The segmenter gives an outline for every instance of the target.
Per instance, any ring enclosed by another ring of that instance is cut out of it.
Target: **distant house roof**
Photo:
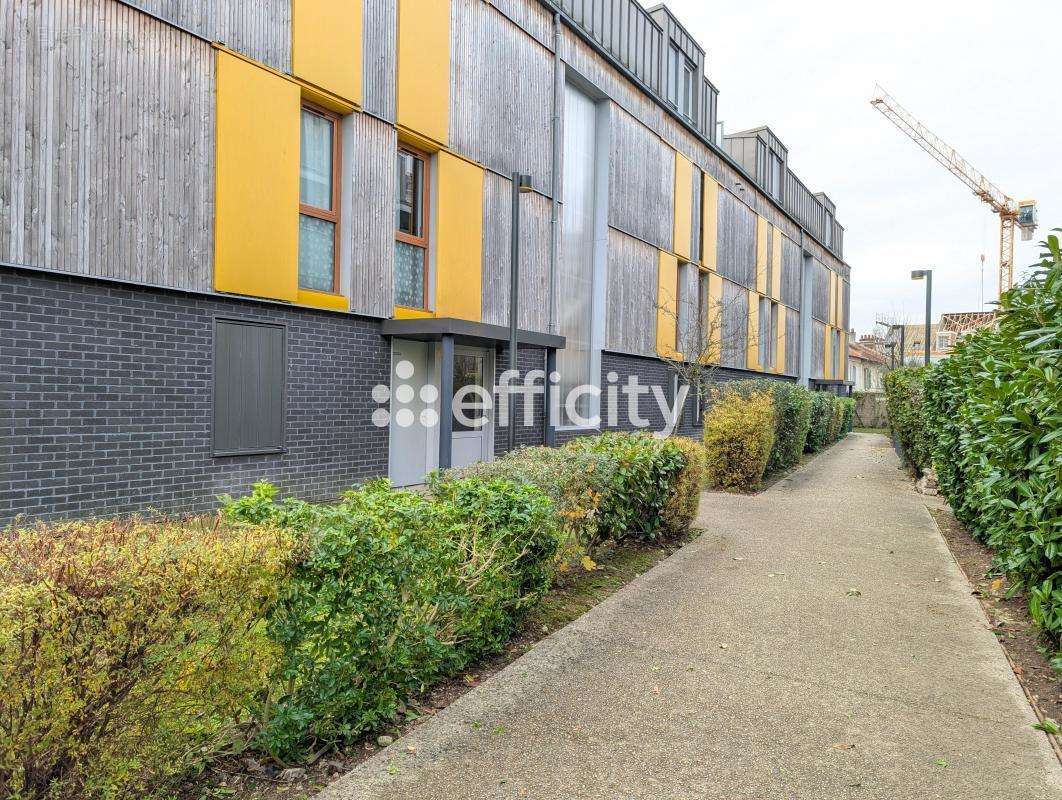
[[[849,358],[865,361],[871,363],[885,364],[886,360],[885,356],[877,350],[864,344],[857,342],[850,342],[848,351],[849,353]]]
[[[979,311],[975,312],[965,312],[947,313],[940,315],[939,330],[943,332],[955,332],[959,334],[966,334],[992,324],[997,320],[997,311]]]

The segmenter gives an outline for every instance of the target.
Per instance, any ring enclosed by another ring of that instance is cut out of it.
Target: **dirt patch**
[[[1015,674],[1039,716],[1062,724],[1062,675],[1050,667],[1051,647],[1044,642],[1039,629],[1032,620],[1027,607],[1027,598],[1020,591],[1008,598],[1011,587],[1006,576],[993,571],[993,553],[989,548],[974,539],[945,506],[938,508],[930,506],[930,510],[954,557],[973,587],[973,594],[978,598],[988,617],[993,631],[1009,659]],[[1062,744],[1057,736],[1050,736],[1056,752],[1062,760]]]
[[[342,751],[323,754],[311,765],[293,765],[286,774],[282,765],[262,763],[253,757],[229,758],[211,765],[197,780],[186,785],[178,796],[184,800],[304,800],[381,749],[379,735],[397,739],[438,712],[529,650],[539,641],[585,613],[637,577],[701,534],[701,530],[691,530],[684,537],[655,545],[633,542],[603,548],[595,553],[596,566],[591,572],[578,565],[558,574],[551,590],[525,621],[520,631],[508,644],[504,651],[433,687],[409,706],[392,727],[367,737]]]

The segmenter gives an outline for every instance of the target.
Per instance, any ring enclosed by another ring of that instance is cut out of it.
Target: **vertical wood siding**
[[[484,180],[482,291],[482,319],[486,324],[509,325],[511,246],[511,181],[485,171]],[[522,195],[520,201],[520,281],[518,326],[522,329],[547,332],[549,319],[550,199],[540,195],[532,193]]]
[[[814,319],[826,323],[830,321],[830,310],[829,306],[831,273],[826,266],[816,259],[813,263],[812,306],[811,312]]]
[[[230,48],[283,72],[291,72],[291,0],[157,0],[133,0],[134,4],[149,12],[172,22],[210,40],[223,42]],[[108,4],[112,0],[97,0]]]
[[[746,288],[738,284],[724,280],[722,298],[721,346],[723,366],[745,369],[747,364],[746,353],[748,336],[749,294]]]
[[[677,349],[688,359],[692,360],[698,357],[702,348],[699,335],[700,317],[698,312],[700,301],[699,293],[700,289],[699,271],[696,265],[691,263],[680,263],[678,279],[679,302],[678,306]]]
[[[397,0],[363,0],[363,59],[364,109],[389,121],[395,121],[396,80]]]
[[[505,176],[517,171],[531,174],[534,188],[549,193],[551,185],[553,82],[552,54],[490,5],[479,0],[453,0],[450,129],[451,147]]]
[[[636,0],[559,0],[558,4],[567,15],[612,55],[622,63],[645,84],[658,92],[662,90],[661,57],[665,44],[663,31]]]
[[[655,355],[657,274],[659,255],[655,247],[610,228],[608,243],[608,280],[606,302],[606,348],[631,354]]]
[[[721,275],[748,288],[754,288],[756,279],[756,235],[757,229],[756,214],[728,192],[720,191],[718,201],[718,270]]]
[[[803,260],[800,247],[787,237],[782,237],[782,260],[781,291],[780,295],[781,301],[792,309],[800,308],[802,269]]]
[[[824,368],[826,327],[818,321],[813,321],[811,329],[812,337],[811,360],[811,377],[820,379],[824,377],[825,372]]]
[[[700,243],[702,228],[701,221],[702,171],[694,166],[692,179],[691,230],[691,258],[696,262],[701,263]]]
[[[103,0],[43,0],[39,3],[4,3],[0,9],[0,199],[0,259],[81,274],[200,290],[211,288],[214,203],[214,57],[210,45],[129,7]]]
[[[344,204],[349,210],[350,225],[345,226],[348,233],[344,245],[349,249],[351,311],[373,316],[390,317],[393,311],[392,273],[394,252],[396,156],[396,131],[390,125],[367,114],[351,114],[344,132],[344,159],[346,178],[343,193]]]
[[[665,250],[672,250],[674,232],[673,225],[675,158],[672,150],[648,129],[616,106],[611,106],[610,112],[609,197],[609,223],[617,228]]]
[[[793,309],[786,310],[785,335],[785,374],[799,375],[800,344],[800,312]]]
[[[545,47],[553,50],[553,22],[552,13],[548,10],[541,3],[527,0],[491,0],[491,4],[499,11]]]

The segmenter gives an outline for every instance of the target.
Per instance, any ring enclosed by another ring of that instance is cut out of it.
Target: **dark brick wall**
[[[369,394],[376,383],[389,383],[390,349],[374,320],[267,304],[116,285],[98,281],[0,268],[0,471],[0,523],[20,514],[40,518],[111,515],[134,511],[199,512],[215,508],[217,494],[246,492],[254,481],[268,479],[285,491],[309,499],[329,499],[359,480],[387,474],[388,429],[373,426],[370,416],[376,405]],[[217,316],[286,323],[288,343],[286,454],[212,458],[211,410],[213,317]]]
[[[531,395],[533,425],[528,427],[523,426],[525,398],[521,395],[514,397],[517,426],[517,447],[543,445],[544,441],[544,397],[542,393]],[[545,349],[521,345],[518,352],[517,366],[521,379],[512,383],[522,385],[522,376],[533,370],[545,370]],[[494,428],[494,456],[500,456],[508,451],[508,427],[502,425],[502,420],[498,418]],[[495,349],[495,367],[496,379],[506,370],[510,368],[509,348],[505,345]],[[534,381],[538,386],[542,386],[542,379]],[[499,408],[497,394],[495,400],[495,408]]]

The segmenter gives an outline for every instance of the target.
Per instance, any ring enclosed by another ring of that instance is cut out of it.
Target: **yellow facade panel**
[[[693,169],[692,163],[676,150],[675,154],[674,205],[673,215],[674,227],[673,233],[674,241],[673,248],[675,253],[681,258],[688,261],[692,259],[691,249]]]
[[[656,341],[658,354],[668,358],[677,358],[682,356],[677,351],[678,289],[678,262],[676,256],[660,250],[658,264],[657,321]]]
[[[757,216],[756,241],[756,291],[762,294],[767,294],[768,245],[769,224],[765,218]]]
[[[298,223],[299,199],[300,93],[299,85],[219,49],[216,67],[215,237],[214,286],[219,291],[296,302],[298,293]]]
[[[771,268],[771,282],[770,280],[771,291],[770,296],[775,300],[780,300],[780,288],[782,272],[782,233],[779,228],[772,226],[771,229],[772,241],[770,270]]]
[[[779,303],[778,310],[777,333],[775,345],[775,372],[781,374],[785,372],[786,368],[786,342],[787,338],[786,327],[786,319],[787,307]]]
[[[437,203],[435,215],[436,227],[436,316],[482,321],[482,250],[483,190],[484,176],[482,168],[446,152],[437,154]]]
[[[338,294],[314,291],[300,288],[297,293],[296,304],[328,309],[339,310],[349,310],[349,302],[348,298],[342,295]]]
[[[746,368],[752,370],[761,370],[759,347],[759,294],[749,289],[748,298],[747,354],[746,361]]]
[[[711,270],[717,270],[718,214],[718,198],[719,186],[717,182],[705,172],[702,177],[702,264]]]
[[[398,0],[397,124],[401,127],[444,146],[448,143],[450,95],[450,30],[451,8],[450,0]]]
[[[362,101],[362,51],[363,31],[362,12],[363,2],[335,2],[331,0],[292,0],[292,73],[297,77],[359,105]]]

